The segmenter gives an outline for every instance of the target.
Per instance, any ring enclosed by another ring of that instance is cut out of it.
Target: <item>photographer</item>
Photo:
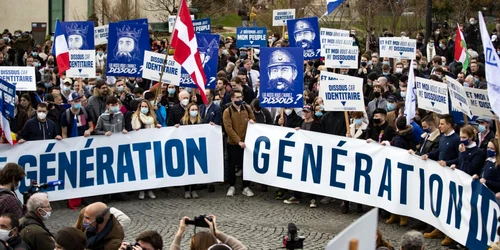
[[[207,250],[212,246],[218,244],[218,242],[224,243],[234,250],[246,250],[247,248],[238,240],[217,230],[216,223],[216,215],[209,215],[211,221],[204,217],[205,222],[208,224],[210,231],[208,232],[199,232],[194,235],[191,239],[190,244],[190,250]],[[183,217],[180,222],[179,228],[171,245],[169,250],[180,250],[182,237],[186,229],[186,221],[191,219],[187,217]]]
[[[19,218],[24,215],[23,211],[23,207],[21,202],[16,195],[14,191],[18,189],[19,183],[26,175],[22,167],[15,163],[7,163],[1,171],[0,169],[0,214],[11,213],[15,215]]]
[[[158,232],[150,230],[140,233],[136,238],[136,243],[133,245],[127,242],[123,242],[119,249],[117,250],[126,250],[130,249],[135,250],[162,250],[163,248],[163,240],[161,236]]]

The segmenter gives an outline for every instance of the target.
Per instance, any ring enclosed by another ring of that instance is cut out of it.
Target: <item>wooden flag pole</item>
[[[166,64],[168,57],[171,45],[170,41],[167,46],[165,58],[164,57],[163,63],[161,69],[161,73],[159,77],[158,86],[157,90],[155,94],[155,106],[157,103],[157,99],[161,90],[162,82],[163,75],[165,70]]]
[[[349,246],[349,250],[358,250],[358,246],[359,242],[357,239],[352,239],[351,241],[350,239]]]
[[[469,125],[468,119],[467,115],[463,113],[463,116],[465,125]]]
[[[280,119],[283,119],[283,124],[281,125],[283,128],[285,120],[284,119],[284,108],[281,108],[280,113],[281,111],[280,115]]]
[[[348,136],[350,133],[350,129],[349,116],[347,111],[344,111],[345,120],[347,132]]]

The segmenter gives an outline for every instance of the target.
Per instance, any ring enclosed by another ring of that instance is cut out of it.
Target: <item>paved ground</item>
[[[235,197],[226,197],[225,194],[227,186],[216,186],[216,193],[208,193],[206,189],[198,192],[201,198],[193,200],[183,199],[183,188],[168,188],[169,192],[156,191],[157,199],[153,200],[147,198],[143,201],[137,200],[137,194],[133,193],[128,196],[129,200],[124,202],[111,202],[107,205],[118,208],[127,214],[132,220],[131,226],[125,231],[125,239],[132,242],[134,237],[144,230],[156,230],[162,235],[165,243],[164,249],[168,249],[182,216],[193,216],[203,214],[216,214],[218,219],[218,229],[239,239],[250,249],[276,249],[281,247],[282,237],[286,234],[288,222],[294,222],[300,230],[299,233],[307,237],[305,241],[305,249],[324,249],[325,245],[337,234],[360,216],[352,212],[346,215],[341,214],[339,201],[326,205],[319,204],[317,208],[311,209],[308,202],[291,205],[287,205],[280,201],[275,200],[275,190],[271,189],[267,193],[263,193],[258,190],[258,186],[252,186],[256,196],[251,198],[243,196],[239,191]],[[78,212],[66,208],[66,202],[56,202],[52,204],[54,209],[51,218],[47,223],[50,230],[55,233],[59,228],[72,225],[78,216]],[[399,227],[399,225],[385,225],[381,219],[378,226],[392,245],[398,245],[401,235],[408,229]],[[193,233],[193,227],[188,227],[183,242],[183,249],[188,249],[189,240]],[[442,249],[438,240],[426,240],[426,249]],[[91,197],[90,201],[97,200]],[[355,207],[350,208],[354,211]]]

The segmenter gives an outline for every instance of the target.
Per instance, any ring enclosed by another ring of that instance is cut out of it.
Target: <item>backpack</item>
[[[231,105],[232,107],[232,102],[227,103],[223,108],[222,113],[223,115],[225,111],[225,110],[229,108],[228,113],[229,111],[229,116],[231,119],[232,115],[232,110]],[[244,110],[248,113],[249,113],[248,109],[247,104],[243,102],[242,104],[244,108]],[[226,133],[224,125],[224,124],[223,120],[221,124],[222,128],[222,132],[225,133]]]
[[[65,112],[66,112],[66,116],[67,124],[71,124],[71,111],[70,109],[72,108],[67,108]],[[81,110],[82,110],[86,120],[87,120],[87,124],[88,122],[88,116],[86,108],[82,107]]]

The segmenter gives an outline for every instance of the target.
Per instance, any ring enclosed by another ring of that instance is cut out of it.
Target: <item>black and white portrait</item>
[[[140,59],[139,40],[141,35],[142,29],[132,29],[128,26],[125,26],[121,29],[117,28],[118,39],[114,49],[115,61],[127,62],[131,62]]]
[[[312,48],[314,40],[316,36],[316,35],[315,31],[313,27],[309,22],[304,20],[300,20],[295,23],[294,32],[294,37],[296,42],[296,46],[299,47],[306,49]]]
[[[294,85],[293,83],[297,77],[298,73],[296,63],[293,56],[289,52],[285,50],[276,50],[270,54],[268,61],[267,71],[269,79],[269,89],[286,92],[287,91],[292,91]]]
[[[86,40],[86,38],[88,30],[88,26],[79,25],[75,23],[74,23],[67,27],[66,26],[67,41],[69,50],[79,50],[87,47]]]

